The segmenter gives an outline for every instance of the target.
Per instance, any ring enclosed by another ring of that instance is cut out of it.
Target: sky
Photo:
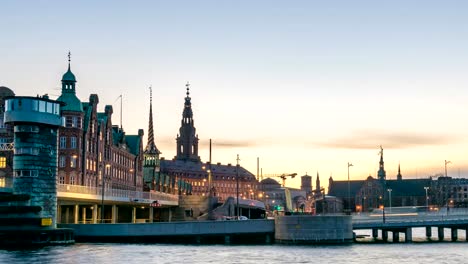
[[[404,178],[421,178],[443,173],[445,160],[450,161],[446,169],[450,177],[468,177],[468,88],[468,1],[332,1],[43,1],[1,0],[2,20],[0,27],[0,86],[9,86],[17,95],[28,96],[48,94],[53,98],[60,96],[60,79],[67,69],[67,52],[72,51],[71,68],[77,79],[77,96],[85,103],[93,92],[99,95],[99,111],[104,111],[104,105],[114,105],[113,124],[119,124],[121,111],[123,127],[127,134],[136,134],[139,128],[148,131],[149,85],[153,90],[153,112],[157,145],[166,159],[174,158],[176,151],[175,139],[181,122],[185,93],[185,84],[189,81],[195,124],[200,141],[199,153],[203,162],[209,159],[208,142],[213,141],[212,161],[235,164],[238,153],[243,167],[257,174],[257,156],[263,175],[290,173],[314,175],[318,173],[325,187],[331,175],[336,180],[347,180],[347,162],[354,164],[350,169],[350,180],[365,179],[368,175],[377,176],[380,144],[384,149],[385,167],[388,179],[395,179],[399,163]],[[300,177],[286,181],[287,186],[299,187]]]

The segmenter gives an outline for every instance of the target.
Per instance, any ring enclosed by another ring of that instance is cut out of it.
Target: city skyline
[[[350,174],[351,181],[377,175],[379,145],[383,146],[387,178],[395,179],[399,163],[404,178],[421,178],[444,172],[444,161],[449,159],[448,176],[467,176],[468,126],[464,120],[468,113],[467,71],[468,67],[466,3],[455,1],[440,3],[433,1],[395,2],[385,4],[369,1],[326,3],[299,2],[295,5],[260,1],[256,2],[220,3],[213,1],[168,3],[140,1],[135,4],[116,1],[111,7],[103,2],[62,3],[58,0],[45,3],[28,2],[28,8],[14,1],[3,3],[5,23],[0,28],[4,37],[1,43],[0,86],[8,86],[18,95],[48,94],[55,100],[60,93],[60,78],[67,68],[67,52],[72,52],[71,68],[77,79],[77,95],[80,100],[87,101],[91,92],[99,95],[101,112],[108,103],[114,106],[113,125],[120,124],[120,106],[119,95],[123,95],[123,127],[127,134],[136,134],[138,129],[144,129],[147,137],[149,106],[149,86],[153,86],[153,110],[156,144],[166,159],[175,157],[175,140],[182,116],[186,82],[190,82],[195,125],[200,139],[200,154],[203,161],[208,161],[208,141],[213,140],[213,162],[236,164],[236,154],[240,155],[242,166],[256,174],[258,156],[263,174],[282,173],[295,173],[315,176],[318,171],[325,186],[330,175],[336,180],[347,180],[347,162],[353,163]],[[300,186],[300,178],[285,181],[288,186]]]

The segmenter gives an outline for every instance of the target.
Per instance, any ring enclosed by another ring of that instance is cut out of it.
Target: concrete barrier
[[[322,216],[300,215],[291,215],[289,216],[279,216],[275,218],[275,239],[277,243],[296,244],[316,244],[339,243],[349,243],[353,241],[353,237],[352,220],[351,216]]]

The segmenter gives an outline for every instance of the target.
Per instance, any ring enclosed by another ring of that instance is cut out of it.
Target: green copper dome
[[[69,67],[67,72],[63,75],[62,79],[62,83],[63,81],[72,82],[76,82],[76,80],[75,75],[71,72],[70,67]]]

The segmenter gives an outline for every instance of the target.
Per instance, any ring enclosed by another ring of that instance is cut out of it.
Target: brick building
[[[70,68],[70,58],[68,68],[62,79],[62,92],[58,100],[66,104],[62,109],[62,115],[65,120],[65,126],[59,129],[59,141],[58,180],[59,184],[83,185],[93,187],[102,186],[103,181],[106,188],[121,189],[139,191],[143,190],[142,170],[143,156],[143,129],[139,130],[137,135],[126,135],[122,128],[112,125],[112,119],[113,109],[111,105],[106,105],[103,113],[98,111],[99,97],[95,94],[91,94],[88,102],[81,102],[76,95],[76,79]]]

